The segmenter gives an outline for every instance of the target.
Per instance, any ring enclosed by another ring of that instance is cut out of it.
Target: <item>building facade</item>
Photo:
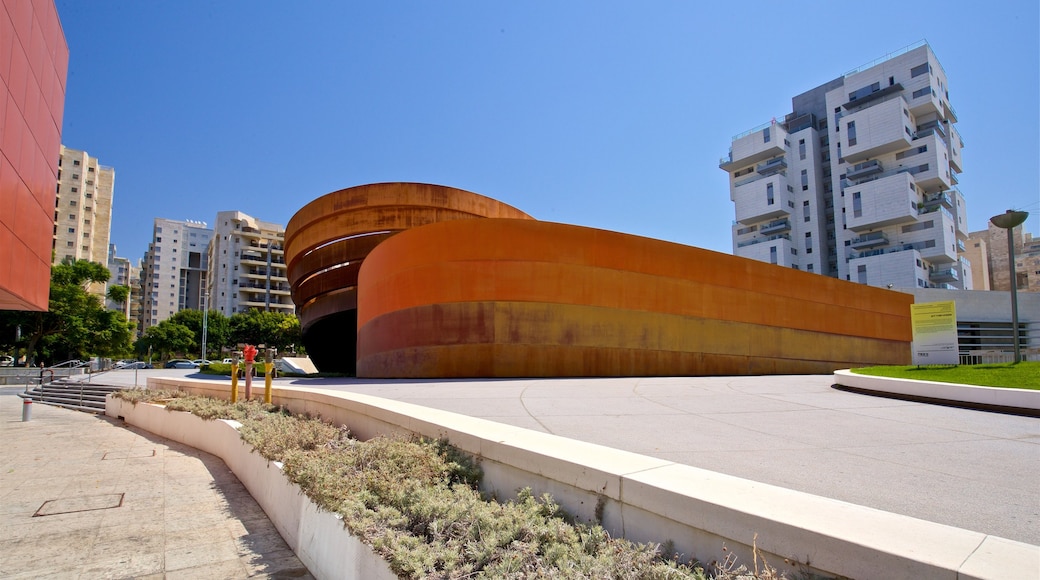
[[[181,221],[157,218],[154,220],[153,237],[141,265],[141,312],[139,321],[141,333],[183,309],[203,309],[205,290],[207,286],[208,254],[207,249],[213,232],[204,221]]]
[[[86,152],[61,146],[56,194],[53,259],[55,265],[66,261],[86,260],[102,264],[108,264],[115,173],[113,168],[100,165],[97,158],[92,157]]]
[[[285,226],[260,220],[239,211],[224,211],[217,214],[212,240],[209,246],[209,281],[208,292],[210,308],[227,316],[253,309],[291,314],[295,312],[287,276],[284,252]]]
[[[55,188],[58,172],[69,50],[53,1],[0,0],[0,209],[0,310],[20,310],[43,311],[48,309],[54,226]]]
[[[791,113],[733,137],[729,154],[720,161],[720,168],[730,174],[730,196],[737,216],[733,229],[733,251],[735,255],[878,287],[972,289],[971,265],[961,254],[968,234],[965,201],[957,186],[963,143],[955,127],[957,116],[950,104],[946,75],[928,44],[918,42],[793,98]]]
[[[130,293],[125,302],[116,302],[106,297],[106,309],[122,312],[127,320],[136,320],[132,315],[135,309],[133,303],[134,294],[133,287],[139,285],[140,275],[137,268],[132,265],[129,259],[116,256],[116,244],[109,244],[107,267],[111,274],[108,284],[110,287],[116,285],[129,287]],[[141,291],[137,291],[138,299]]]
[[[976,281],[976,289],[1011,291],[1007,231],[988,222],[988,229],[970,233],[966,244],[967,248],[966,255],[982,278],[980,284]],[[1013,228],[1012,233],[1016,264],[1016,287],[1018,291],[1033,292],[1040,292],[1040,238],[1035,238],[1024,230],[1024,224]],[[983,263],[984,268],[978,268],[977,262]]]

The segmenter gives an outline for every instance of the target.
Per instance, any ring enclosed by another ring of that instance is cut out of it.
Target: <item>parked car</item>
[[[191,362],[195,363],[198,367],[206,366],[212,364],[212,362],[208,360],[204,359],[196,359]]]
[[[187,369],[195,369],[199,368],[199,365],[193,361],[185,359],[171,359],[165,363],[164,368]]]
[[[7,355],[3,355],[5,356],[0,356],[0,367],[9,367],[14,365],[14,357]]]
[[[114,366],[117,369],[146,369],[153,368],[152,364],[142,361],[122,361]]]
[[[231,358],[224,358],[222,362],[224,364],[233,364],[233,359]]]

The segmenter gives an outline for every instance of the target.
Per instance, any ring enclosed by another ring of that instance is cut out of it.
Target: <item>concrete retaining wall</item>
[[[979,405],[1015,410],[1040,412],[1040,390],[1014,389],[967,385],[929,381],[880,377],[858,374],[845,369],[834,372],[835,382],[839,385],[878,393]]]
[[[280,464],[264,459],[240,439],[235,421],[205,421],[189,413],[168,411],[162,406],[143,404],[135,405],[109,396],[106,402],[106,415],[114,417],[123,417],[127,423],[164,437],[196,448],[221,458],[235,474],[266,513],[285,541],[316,578],[374,580],[394,580],[398,577],[391,572],[386,561],[346,530],[341,519],[333,514],[321,511],[305,496],[297,485],[289,482],[282,472]]]
[[[274,389],[274,402],[299,413],[309,413],[348,427],[359,438],[405,433],[445,439],[478,459],[484,471],[484,488],[502,498],[514,497],[516,490],[529,486],[537,495],[548,491],[569,512],[584,521],[600,521],[611,534],[642,542],[672,542],[680,553],[708,562],[724,559],[730,552],[751,567],[753,560],[751,545],[756,542],[760,558],[781,569],[807,569],[819,573],[860,579],[941,578],[1040,578],[1040,547],[742,479],[688,466],[453,413],[357,394],[294,387]],[[171,378],[149,378],[150,389],[177,389],[227,399],[229,383]]]

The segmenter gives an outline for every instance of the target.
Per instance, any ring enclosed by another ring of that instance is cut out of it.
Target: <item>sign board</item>
[[[918,365],[950,364],[955,365],[959,362],[957,338],[955,301],[951,301],[911,304],[911,317],[913,338],[912,349],[913,364]]]

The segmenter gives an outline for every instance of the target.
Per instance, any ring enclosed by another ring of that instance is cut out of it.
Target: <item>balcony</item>
[[[852,180],[859,180],[883,172],[883,168],[879,160],[876,159],[860,163],[854,166],[846,172],[846,178]]]
[[[790,241],[790,236],[787,234],[780,234],[762,238],[758,238],[738,243],[736,247],[741,248],[751,246],[766,242],[783,239],[784,240]]]
[[[933,282],[942,282],[959,281],[959,275],[957,269],[953,267],[942,267],[940,268],[934,268],[930,270],[929,276],[929,280]]]
[[[738,135],[733,138],[729,154],[720,160],[720,168],[727,171],[732,171],[785,153],[785,140],[789,137],[781,124],[772,121]]]
[[[865,87],[853,92],[849,96],[849,101],[842,105],[845,110],[849,110],[883,98],[889,95],[900,93],[904,88],[899,82],[881,89],[879,83],[874,83],[873,85]]]
[[[842,156],[848,164],[854,164],[889,153],[904,150],[910,147],[911,134],[903,113],[907,102],[901,97],[897,97],[845,115],[840,121],[843,143]],[[849,124],[856,123],[856,139],[850,139]]]
[[[889,244],[889,240],[883,232],[874,232],[854,238],[851,242],[851,247],[858,250],[861,249],[872,248],[880,246],[884,246]]]
[[[786,159],[783,157],[777,157],[756,165],[756,172],[761,175],[764,176],[770,175],[782,170],[786,170],[788,165]]]
[[[918,198],[913,179],[909,173],[902,172],[850,186],[845,189],[845,214],[847,228],[859,233],[890,226],[913,223],[917,221],[918,210],[914,208]]]
[[[789,220],[785,219],[773,221],[765,225],[760,228],[760,233],[764,235],[768,235],[790,230],[791,226]]]
[[[941,205],[949,209],[954,209],[954,203],[948,192],[936,192],[938,193],[926,194],[923,199],[922,206],[928,208]]]

